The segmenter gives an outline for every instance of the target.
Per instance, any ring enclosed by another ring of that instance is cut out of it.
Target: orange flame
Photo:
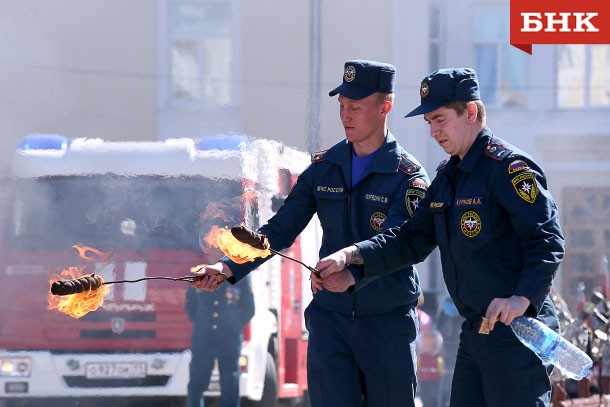
[[[112,252],[104,253],[99,250],[92,247],[81,245],[73,245],[72,247],[76,249],[79,253],[79,257],[86,260],[94,262],[97,261],[101,261],[107,263],[111,256]],[[86,253],[90,252],[95,256],[88,256]]]
[[[225,228],[220,228],[216,226],[212,226],[211,231],[205,236],[204,241],[211,246],[220,248],[221,251],[236,263],[241,264],[249,261],[253,261],[257,258],[263,258],[267,257],[271,254],[270,250],[264,250],[256,249],[248,245],[237,240],[231,233],[229,229]]]
[[[47,309],[51,310],[55,309],[74,318],[80,318],[92,311],[96,310],[103,305],[103,298],[110,290],[109,286],[103,285],[95,290],[91,289],[83,292],[65,296],[56,296],[50,293],[47,295],[48,303]],[[80,245],[75,245],[72,247],[79,251],[79,257],[89,261],[101,260],[107,262],[110,257],[110,253],[104,253],[94,248]],[[87,266],[71,266],[61,272],[60,275],[54,275],[49,283],[65,279],[77,279],[85,275],[84,270]],[[101,276],[96,275],[103,284],[104,280]],[[86,252],[91,252],[95,256],[88,256]]]

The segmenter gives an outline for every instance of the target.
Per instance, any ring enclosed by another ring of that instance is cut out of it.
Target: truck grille
[[[153,330],[133,330],[125,331],[121,333],[116,333],[109,329],[105,330],[81,330],[80,335],[81,339],[154,339],[156,336],[156,332]]]
[[[69,387],[80,388],[92,388],[96,387],[103,388],[126,387],[147,387],[164,386],[168,383],[170,376],[164,375],[151,375],[144,378],[124,379],[88,379],[84,376],[65,376],[63,377]]]

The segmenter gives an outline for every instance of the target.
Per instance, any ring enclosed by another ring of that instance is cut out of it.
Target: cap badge
[[[356,74],[356,70],[355,69],[353,66],[348,66],[345,68],[344,75],[344,80],[347,82],[352,82],[355,78]]]
[[[420,94],[421,98],[425,98],[429,93],[429,86],[426,82],[422,82],[420,88]]]

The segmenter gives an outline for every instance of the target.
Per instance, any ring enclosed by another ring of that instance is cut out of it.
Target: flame
[[[80,318],[92,311],[96,310],[103,305],[104,296],[108,294],[111,289],[106,285],[102,285],[98,289],[85,291],[75,294],[64,296],[56,296],[50,293],[47,295],[48,305],[47,309],[51,310],[55,309],[74,318]],[[79,253],[79,257],[89,261],[108,261],[111,253],[104,253],[94,248],[80,245],[73,246]],[[86,275],[84,272],[86,266],[71,266],[61,272],[60,275],[54,275],[49,281],[50,286],[55,281],[67,279],[77,279]],[[92,256],[87,256],[88,251],[94,254]],[[96,275],[104,283],[102,276]]]
[[[229,229],[225,228],[220,228],[214,225],[209,233],[204,237],[204,241],[211,246],[220,248],[221,251],[236,263],[241,264],[249,261],[253,261],[257,258],[263,258],[267,257],[271,254],[270,250],[264,250],[256,249],[248,245],[237,240],[231,233]]]
[[[111,256],[112,252],[104,253],[99,250],[92,247],[81,245],[73,245],[72,247],[76,249],[79,253],[79,257],[86,260],[94,262],[97,261],[101,261],[107,263]],[[95,256],[88,256],[86,252],[91,252]]]

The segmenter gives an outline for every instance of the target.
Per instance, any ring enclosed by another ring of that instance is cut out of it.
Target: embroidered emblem
[[[427,190],[428,186],[428,185],[425,181],[420,178],[415,178],[410,180],[409,185],[410,187],[414,187],[424,189],[422,190]]]
[[[425,196],[425,192],[421,190],[415,189],[407,189],[405,198],[406,208],[410,215],[413,215],[413,213],[419,206],[419,205]]]
[[[457,206],[468,206],[479,205],[477,206],[483,205],[484,201],[484,197],[470,197],[468,198],[460,198],[456,199],[455,204]]]
[[[422,82],[420,88],[420,94],[421,98],[424,98],[428,96],[429,92],[429,86],[426,82]]]
[[[524,161],[520,160],[515,160],[509,164],[508,171],[509,174],[512,174],[516,172],[524,170],[529,169],[529,167]]]
[[[356,73],[356,71],[354,67],[350,65],[345,68],[344,75],[344,80],[347,82],[351,82],[355,79]]]
[[[460,223],[461,229],[464,235],[470,238],[474,237],[480,233],[482,227],[482,223],[480,218],[476,212],[472,211],[467,211],[461,218]]]
[[[537,185],[536,183],[534,174],[530,172],[526,172],[518,175],[512,179],[512,183],[519,197],[529,203],[534,203],[537,197],[538,193]]]
[[[370,221],[371,226],[376,232],[381,232],[383,228],[385,220],[387,219],[387,217],[384,213],[380,212],[376,212],[371,216]]]

